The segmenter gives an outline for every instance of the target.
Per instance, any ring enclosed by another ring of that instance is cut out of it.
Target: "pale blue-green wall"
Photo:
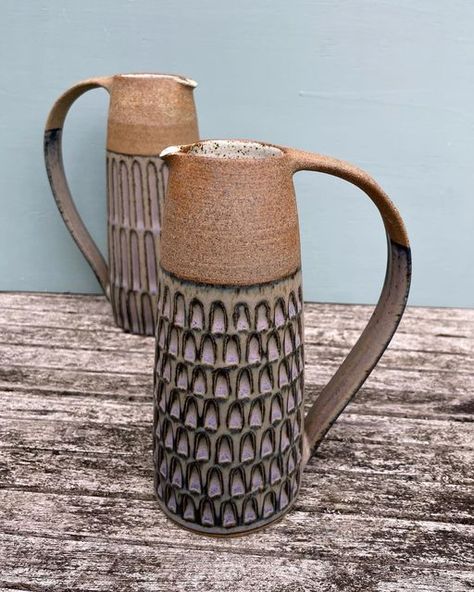
[[[0,45],[3,66],[0,81],[0,290],[98,291],[95,279],[67,232],[53,203],[43,166],[42,139],[44,121],[53,100],[73,82],[90,76],[132,71],[181,72],[200,82],[196,95],[202,137],[250,137],[326,153],[351,161],[371,172],[393,197],[407,223],[415,256],[411,304],[474,306],[473,240],[474,220],[474,3],[470,0],[240,0],[232,3],[214,0],[1,0]],[[385,241],[381,223],[373,206],[355,190],[339,181],[307,172],[296,177],[302,236],[306,299],[348,302],[374,302],[384,275]],[[107,94],[99,89],[81,98],[71,111],[65,130],[65,160],[71,186],[82,215],[105,250],[104,152]]]

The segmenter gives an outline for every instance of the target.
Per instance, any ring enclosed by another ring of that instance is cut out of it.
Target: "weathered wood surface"
[[[301,493],[294,509],[281,522],[254,535],[227,540],[202,537],[181,530],[168,521],[155,505],[152,490],[151,430],[153,339],[121,334],[113,325],[107,304],[102,297],[0,293],[0,590],[213,591],[293,592],[382,591],[458,592],[474,588],[473,436],[474,398],[474,310],[409,308],[392,345],[363,389],[333,428],[305,471]],[[318,304],[306,304],[307,401],[309,405],[343,359],[370,315],[370,307]]]

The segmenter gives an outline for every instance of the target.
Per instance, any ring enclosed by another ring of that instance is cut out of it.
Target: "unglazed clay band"
[[[307,414],[305,421],[305,438],[303,444],[303,463],[307,462],[334,422],[360,388],[370,374],[390,342],[397,328],[406,305],[411,279],[411,253],[407,233],[403,222],[396,208],[386,194],[366,172],[348,163],[330,157],[289,149],[284,149],[293,161],[294,171],[309,170],[330,174],[350,182],[364,191],[379,209],[386,229],[388,240],[388,256],[386,276],[379,301],[365,329],[353,348],[319,396]]]
[[[73,200],[65,174],[62,155],[62,130],[65,119],[70,107],[77,98],[89,90],[102,87],[108,90],[112,78],[95,78],[78,83],[63,94],[53,106],[47,120],[44,138],[44,151],[46,168],[52,191],[59,210],[65,223],[78,246],[93,270],[105,293],[109,298],[108,287],[108,268],[104,258],[81,219]]]
[[[295,199],[288,200],[288,196],[295,196],[288,158],[280,148],[271,151],[271,157],[258,158],[253,156],[230,158],[202,155],[199,150],[202,146],[220,146],[222,141],[207,140],[202,142],[168,149],[160,154],[174,172],[169,181],[162,233],[161,265],[169,272],[188,280],[215,285],[249,286],[283,278],[295,272],[301,266],[298,217]],[[257,154],[261,149],[268,153],[268,144],[250,143]],[[236,153],[249,143],[242,140],[226,141],[237,146]],[[278,220],[278,232],[274,231],[274,220]],[[202,191],[201,187],[212,187],[212,191]],[[209,225],[209,219],[216,222]]]

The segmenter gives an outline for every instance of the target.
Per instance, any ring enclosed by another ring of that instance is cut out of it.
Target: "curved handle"
[[[50,112],[45,126],[44,143],[44,152],[46,168],[52,191],[59,210],[65,223],[77,244],[93,270],[105,293],[109,299],[109,290],[108,267],[101,253],[84,224],[77,210],[71,195],[64,170],[62,154],[62,130],[66,116],[73,102],[88,90],[101,87],[109,91],[112,81],[111,77],[89,79],[78,83],[65,92],[55,103]]]
[[[398,326],[406,305],[411,279],[411,253],[408,238],[404,224],[396,208],[384,191],[366,172],[346,162],[326,156],[289,149],[287,152],[290,157],[293,173],[300,170],[307,170],[325,173],[344,179],[363,190],[378,208],[385,226],[388,242],[388,258],[386,275],[380,298],[366,327],[353,348],[310,409],[305,420],[305,434],[303,448],[303,463],[307,462],[331,426],[368,377],[387,347]]]

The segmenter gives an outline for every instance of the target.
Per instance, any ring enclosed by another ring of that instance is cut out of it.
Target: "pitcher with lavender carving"
[[[330,157],[254,141],[214,140],[167,148],[161,155],[171,168],[164,207],[159,282],[154,389],[154,443],[155,489],[160,508],[175,522],[198,533],[224,536],[247,533],[280,519],[293,505],[299,490],[302,470],[334,421],[356,393],[381,356],[396,329],[405,306],[410,282],[410,250],[404,224],[391,200],[367,173],[349,164]],[[378,304],[361,337],[304,418],[304,324],[299,229],[292,177],[298,170],[312,170],[337,176],[361,188],[380,210],[388,238],[388,262],[386,278]]]
[[[194,141],[198,139],[197,120],[192,91],[196,85],[194,81],[180,76],[160,74],[121,74],[115,76],[89,79],[74,85],[56,101],[48,117],[44,139],[46,166],[52,190],[60,212],[74,239],[92,268],[111,304],[116,324],[129,333],[154,335],[157,294],[157,267],[160,255],[159,239],[168,168],[159,156],[160,151],[170,143]],[[104,259],[80,217],[69,190],[62,163],[62,130],[67,113],[73,102],[86,91],[98,87],[105,88],[110,94],[107,139],[108,264]]]

